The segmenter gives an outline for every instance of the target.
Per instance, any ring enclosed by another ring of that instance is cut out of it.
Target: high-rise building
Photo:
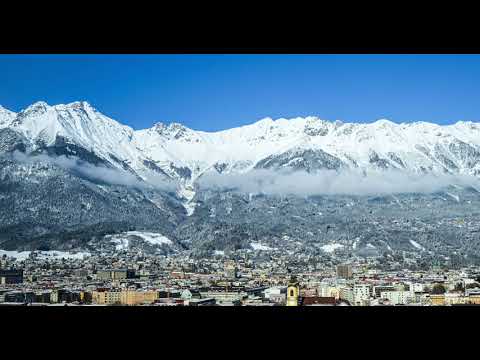
[[[342,265],[337,265],[336,269],[337,275],[337,277],[345,279],[351,279],[353,276],[352,268],[351,265],[345,264],[340,264]]]

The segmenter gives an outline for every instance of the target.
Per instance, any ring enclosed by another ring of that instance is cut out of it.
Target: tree
[[[473,283],[467,284],[466,287],[468,289],[480,288],[480,283],[475,282]]]
[[[432,289],[431,294],[444,294],[446,291],[445,287],[441,284],[435,284]]]
[[[465,289],[464,288],[463,283],[460,282],[456,284],[454,288],[454,291],[459,292],[464,292]]]

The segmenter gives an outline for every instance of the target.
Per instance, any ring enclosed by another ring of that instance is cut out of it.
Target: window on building
[[[290,296],[293,297],[294,295],[294,291],[292,288],[290,291]]]

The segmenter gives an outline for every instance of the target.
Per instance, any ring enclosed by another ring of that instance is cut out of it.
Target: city
[[[219,254],[209,258],[198,259],[186,254],[176,254],[172,256],[154,255],[137,251],[130,251],[90,254],[71,254],[59,252],[29,252],[27,256],[10,257],[6,251],[0,258],[0,305],[21,306],[255,306],[435,306],[480,305],[480,269],[473,266],[451,270],[434,264],[429,270],[387,269],[378,267],[374,259],[356,259],[347,264],[325,265],[320,262],[314,266],[311,261],[304,261],[297,255],[290,255],[279,252],[259,260],[254,255],[260,251],[241,251],[227,255]]]

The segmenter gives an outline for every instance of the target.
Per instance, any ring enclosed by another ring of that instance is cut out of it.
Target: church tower
[[[287,291],[287,297],[286,306],[298,306],[299,300],[299,283],[296,278],[296,277],[292,276],[288,284]]]

